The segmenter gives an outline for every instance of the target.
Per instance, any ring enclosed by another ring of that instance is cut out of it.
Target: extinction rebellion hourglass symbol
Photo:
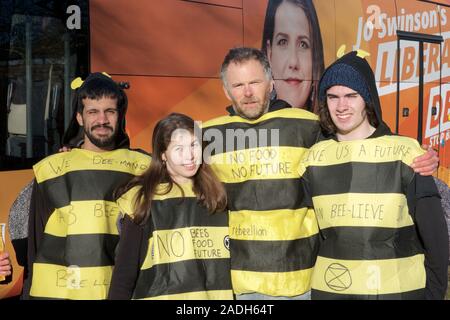
[[[343,291],[347,289],[352,285],[352,281],[351,277],[350,272],[344,265],[337,263],[332,263],[327,269],[325,273],[325,282],[329,288],[335,291]]]

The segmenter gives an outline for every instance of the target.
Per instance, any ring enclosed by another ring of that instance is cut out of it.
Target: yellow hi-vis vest
[[[39,190],[46,198],[53,211],[45,225],[44,237],[37,249],[36,260],[33,264],[30,298],[47,298],[79,300],[88,299],[106,299],[109,288],[114,261],[114,253],[118,238],[117,221],[119,210],[113,198],[113,193],[115,189],[146,170],[150,162],[150,157],[142,153],[125,149],[99,153],[81,149],[73,149],[72,151],[53,155],[44,159],[33,167]]]
[[[225,116],[206,122],[203,127],[203,138],[212,141],[204,151],[211,154],[211,165],[218,177],[225,185],[228,197],[231,250],[232,286],[235,294],[258,293],[273,296],[294,296],[302,294],[310,290],[310,279],[317,251],[318,227],[314,212],[306,207],[303,202],[303,191],[297,168],[305,152],[316,142],[319,126],[315,115],[302,109],[287,108],[265,114],[256,120],[247,120],[237,116]]]
[[[416,140],[398,136],[384,136],[362,140],[338,142],[334,140],[323,141],[311,148],[305,161],[300,168],[311,195],[323,240],[320,245],[318,257],[313,274],[312,287],[312,299],[423,299],[426,279],[423,249],[418,237],[414,223],[409,211],[406,194],[408,186],[414,177],[414,173],[410,166],[414,158],[423,153]]]
[[[150,217],[144,227],[144,236],[148,241],[141,249],[141,265],[133,295],[133,299],[169,300],[229,300],[234,298],[231,286],[228,226],[228,217],[226,212],[209,213],[205,207],[199,203],[192,189],[192,184],[181,185],[183,192],[175,184],[170,192],[164,195],[155,195],[152,201]],[[125,194],[117,201],[122,213],[130,215],[134,212],[135,198],[139,187],[134,187]],[[167,184],[161,184],[158,190],[167,190]]]

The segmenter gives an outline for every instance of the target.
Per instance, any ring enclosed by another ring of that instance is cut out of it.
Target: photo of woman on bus
[[[303,108],[313,112],[317,110],[317,86],[324,69],[324,60],[322,40],[317,14],[312,0],[269,0],[266,12],[262,40],[262,49],[267,55],[271,65],[275,82],[275,90],[278,98],[286,101],[293,107]]]
[[[117,195],[121,195],[117,202],[122,214],[120,237],[108,299],[137,299],[214,300],[233,299],[230,271],[228,231],[228,216],[225,210],[227,201],[224,187],[207,164],[202,159],[202,150],[201,137],[195,136],[194,120],[182,114],[173,113],[158,122],[153,132],[152,145],[152,158],[150,166],[144,174],[135,178],[122,189],[117,191]]]

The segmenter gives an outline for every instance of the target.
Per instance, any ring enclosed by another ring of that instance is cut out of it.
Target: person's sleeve
[[[141,249],[144,233],[142,227],[134,223],[126,213],[122,220],[121,233],[116,255],[115,264],[108,296],[108,300],[128,300],[132,298],[140,268],[140,257]]]
[[[302,185],[303,193],[303,206],[308,208],[308,211],[313,211],[313,213],[316,217],[318,232],[318,240],[317,247],[315,247],[315,250],[318,250],[318,248],[323,241],[324,237],[322,232],[319,227],[316,212],[314,208],[312,197],[311,184],[309,173],[310,172],[308,168],[309,166],[307,159],[309,158],[308,153],[311,151],[308,151],[305,155],[301,162],[299,166],[298,171],[301,177],[300,180]],[[317,251],[315,251],[315,255],[317,258]]]
[[[28,238],[23,238],[25,239],[19,239],[11,240],[11,242],[15,252],[16,258],[18,265],[22,267],[26,267],[27,265],[27,254],[28,242]]]
[[[30,209],[30,204],[35,180],[33,179],[19,194],[12,206],[9,213],[8,222],[10,237],[15,253],[18,265],[25,267],[27,266],[28,231],[28,225]]]
[[[34,180],[32,188],[29,213],[28,222],[28,227],[27,256],[26,260],[27,264],[24,271],[24,284],[22,296],[23,299],[28,299],[31,286],[32,272],[32,268],[37,256],[37,251],[44,238],[44,234],[45,226],[53,210],[49,206],[47,201],[40,188],[38,183]]]
[[[33,188],[31,196],[30,207],[28,230],[28,260],[29,264],[34,262],[36,256],[37,250],[44,237],[45,226],[50,216],[52,211],[49,207],[46,199],[43,195],[38,183],[35,181],[33,184]]]
[[[441,204],[440,197],[435,184],[431,176],[421,176],[416,174],[410,186],[409,195],[413,192],[414,196],[413,201],[415,202],[413,215],[425,252],[426,286],[426,299],[444,299],[446,294],[448,274],[449,247],[447,226]]]
[[[313,133],[315,137],[313,145],[314,144],[315,144],[325,139],[324,138],[324,137],[321,126],[319,121],[317,121],[317,124],[314,130],[313,129]]]
[[[303,196],[303,204],[304,206],[309,208],[313,208],[312,198],[312,194],[310,188],[309,169],[308,171],[309,164],[307,159],[309,158],[309,154],[312,150],[307,150],[304,155],[300,162],[298,167],[297,170],[300,177],[300,181],[302,186]]]

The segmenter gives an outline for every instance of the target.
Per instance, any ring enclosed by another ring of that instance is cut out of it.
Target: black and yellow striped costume
[[[328,140],[317,144],[311,148],[300,170],[313,202],[323,240],[320,245],[319,253],[313,274],[312,287],[312,299],[419,299],[424,298],[426,279],[423,248],[418,236],[416,226],[411,215],[407,195],[409,186],[415,175],[410,165],[415,157],[423,153],[416,140],[404,137],[386,135],[379,137],[362,140],[338,142],[334,140]]]
[[[297,168],[304,154],[315,142],[319,128],[316,116],[304,110],[289,107],[267,113],[256,120],[248,120],[236,115],[222,117],[206,122],[203,127],[204,138],[211,141],[205,151],[212,153],[211,164],[218,177],[225,185],[228,195],[230,227],[232,280],[233,289],[236,294],[257,293],[273,296],[285,296],[290,297],[303,294],[310,290],[310,279],[316,256],[318,227],[314,212],[308,209],[303,201],[303,192]]]
[[[123,221],[123,227],[119,245],[115,271],[113,277],[110,295],[112,299],[125,299],[129,297],[118,296],[115,285],[132,288],[130,292],[132,299],[183,300],[217,300],[232,299],[233,295],[231,287],[230,270],[228,226],[228,218],[225,212],[210,214],[204,206],[199,203],[192,189],[192,184],[181,185],[183,192],[176,184],[166,195],[155,195],[152,201],[150,217],[144,227],[134,224],[129,217],[134,211],[135,197],[139,187],[134,187],[122,196],[117,202],[122,212],[127,214]],[[136,265],[136,276],[123,281],[126,275],[120,274],[123,270],[129,273],[130,265]],[[157,190],[167,191],[167,184],[161,184]],[[134,264],[133,257],[137,257],[138,263]]]
[[[32,228],[45,228],[42,236],[34,235],[36,244],[36,256],[32,266],[32,276],[30,297],[39,298],[72,299],[105,299],[108,293],[114,262],[114,253],[118,238],[117,221],[119,210],[113,198],[114,189],[127,182],[133,177],[140,174],[148,168],[151,158],[143,153],[124,149],[100,153],[79,149],[74,149],[69,152],[61,153],[48,157],[34,166],[36,180],[35,189],[35,202],[42,206],[33,213],[30,220]]]

